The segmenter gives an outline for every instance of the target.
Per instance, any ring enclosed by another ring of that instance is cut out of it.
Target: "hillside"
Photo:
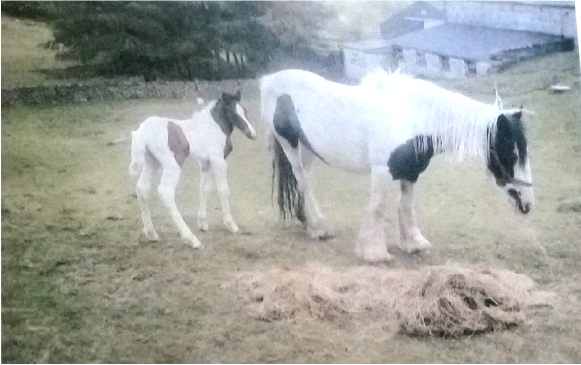
[[[2,84],[2,88],[20,86],[31,86],[47,80],[49,78],[41,71],[47,69],[62,69],[72,64],[69,62],[64,62],[60,61],[55,58],[56,51],[40,48],[39,44],[47,42],[53,39],[51,31],[44,23],[27,20],[22,20],[2,14],[1,18],[2,26],[1,44],[2,50],[1,62],[2,68],[1,80]]]

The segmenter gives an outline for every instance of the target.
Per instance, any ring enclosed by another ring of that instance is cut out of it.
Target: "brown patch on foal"
[[[174,154],[174,156],[179,165],[182,166],[186,158],[190,153],[190,148],[189,143],[181,127],[175,123],[170,121],[167,126],[168,130],[168,144],[169,148]]]

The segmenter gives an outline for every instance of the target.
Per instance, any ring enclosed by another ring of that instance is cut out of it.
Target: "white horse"
[[[263,77],[260,81],[263,122],[269,126],[274,169],[273,183],[278,185],[278,203],[283,217],[288,214],[302,221],[311,237],[322,239],[332,236],[327,223],[317,204],[309,178],[312,162],[317,158],[331,166],[360,173],[371,174],[371,200],[367,217],[362,225],[356,244],[356,255],[367,262],[390,260],[386,245],[385,224],[386,192],[389,180],[400,180],[401,194],[398,212],[401,249],[411,253],[427,249],[431,246],[417,227],[413,204],[414,184],[434,154],[454,154],[457,158],[478,157],[484,161],[496,179],[496,183],[507,193],[522,214],[530,212],[534,200],[526,141],[521,120],[522,109],[502,110],[498,104],[487,105],[438,87],[428,82],[397,74],[389,75],[381,70],[371,74],[359,86],[349,86],[331,82],[311,73],[297,70],[287,70]]]
[[[197,218],[199,228],[203,231],[208,230],[206,203],[212,191],[212,174],[216,182],[217,189],[221,202],[224,223],[231,232],[236,233],[239,229],[232,217],[229,205],[229,189],[226,178],[227,165],[225,159],[232,150],[231,135],[235,126],[251,139],[256,139],[257,135],[255,130],[246,118],[245,110],[239,103],[242,94],[238,91],[234,96],[223,92],[221,99],[212,102],[202,110],[194,113],[191,119],[178,120],[154,116],[145,120],[136,131],[132,131],[132,140],[130,172],[134,176],[141,174],[135,187],[142,214],[143,231],[150,240],[158,241],[159,237],[152,223],[148,203],[154,175],[160,166],[163,170],[158,192],[180,232],[181,237],[188,241],[196,248],[202,245],[184,221],[175,203],[175,191],[181,174],[182,166],[186,158],[191,155],[200,165],[200,205]]]

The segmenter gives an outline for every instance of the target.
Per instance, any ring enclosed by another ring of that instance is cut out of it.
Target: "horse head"
[[[491,135],[491,140],[488,159],[488,168],[495,177],[497,186],[501,188],[508,196],[510,201],[514,203],[515,207],[523,214],[529,213],[533,207],[534,199],[530,167],[527,150],[527,143],[524,131],[524,126],[521,120],[522,114],[522,105],[519,110],[503,113],[498,116],[494,135]]]
[[[216,104],[216,108],[212,112],[216,114],[214,118],[220,125],[223,131],[228,135],[231,133],[234,127],[239,129],[250,139],[256,139],[257,135],[256,131],[247,119],[245,108],[239,103],[241,99],[241,92],[239,89],[236,94],[233,95],[223,92],[221,97]]]

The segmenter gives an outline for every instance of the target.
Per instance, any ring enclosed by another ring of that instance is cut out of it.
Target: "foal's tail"
[[[145,157],[146,149],[145,143],[138,132],[139,131],[132,131],[131,138],[131,161],[129,166],[129,170],[131,175],[136,176],[142,171],[145,161]]]
[[[274,191],[277,190],[277,200],[279,207],[281,216],[284,220],[289,215],[291,219],[296,217],[301,223],[306,224],[306,218],[304,208],[304,198],[298,189],[297,182],[293,172],[292,167],[280,143],[271,132],[269,141],[272,157],[273,172],[272,177],[272,194],[274,197]]]

